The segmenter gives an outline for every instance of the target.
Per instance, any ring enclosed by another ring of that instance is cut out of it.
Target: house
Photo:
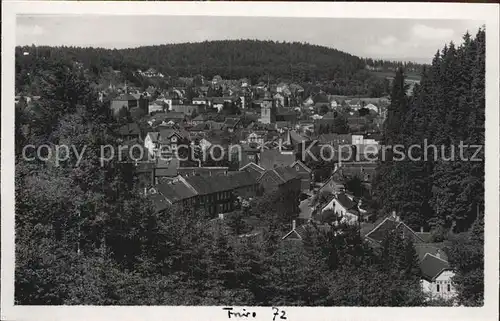
[[[224,125],[224,129],[231,133],[238,129],[242,128],[241,123],[241,119],[237,117],[233,118],[229,118],[229,117],[225,119]]]
[[[199,114],[204,111],[205,111],[205,105],[197,104],[182,104],[178,105],[172,105],[171,108],[172,111],[178,113],[183,113],[184,115],[191,116],[195,111],[198,115]]]
[[[286,83],[282,82],[280,82],[276,87],[276,91],[277,93],[281,93],[286,89],[288,89],[288,85]]]
[[[279,190],[286,192],[292,192],[299,195],[301,190],[301,178],[294,168],[286,166],[281,166],[265,171],[258,180],[263,189],[265,193],[271,193],[272,191]]]
[[[141,139],[141,132],[139,127],[137,123],[129,123],[122,126],[118,129],[118,135],[124,140]]]
[[[148,154],[158,156],[160,152],[163,155],[173,155],[176,151],[178,145],[183,144],[187,144],[189,140],[189,134],[183,130],[179,130],[174,128],[163,128],[156,132],[148,132],[144,141],[144,146],[148,151],[150,153]]]
[[[292,124],[296,124],[298,120],[297,119],[297,114],[295,110],[294,109],[282,108],[277,108],[276,111],[276,115],[275,120],[276,122],[280,121],[284,122],[288,122]]]
[[[250,163],[256,163],[256,164],[260,163],[261,155],[260,157],[261,151],[261,146],[254,143],[244,143],[240,145],[241,147],[241,152],[240,156],[238,160],[239,164],[238,163],[239,167],[240,167],[244,166]]]
[[[256,164],[256,163],[251,162],[243,166],[238,170],[240,171],[244,171],[248,172],[256,179],[260,178],[262,175],[266,170],[262,167]]]
[[[164,106],[162,101],[158,100],[157,100],[150,104],[149,103],[148,109],[148,113],[150,114],[158,112],[162,112],[165,110],[165,106]]]
[[[227,176],[233,186],[232,192],[235,197],[240,198],[246,199],[255,197],[257,194],[259,185],[254,173],[249,172],[251,171],[236,171],[228,172]]]
[[[334,198],[321,209],[320,213],[324,213],[325,211],[330,210],[334,212],[337,217],[341,218],[341,222],[344,222],[348,224],[355,224],[359,222],[359,218],[360,214],[358,208],[358,204],[350,197],[344,193],[340,193],[336,195],[335,194]]]
[[[339,167],[341,170],[342,175],[348,179],[352,178],[357,177],[363,182],[372,182],[375,176],[376,166],[377,168],[377,163],[373,161],[367,162],[363,162],[359,161],[357,162],[353,162],[343,161],[345,162],[339,163]]]
[[[304,192],[309,191],[311,186],[311,169],[299,160],[297,160],[292,164],[291,163],[290,167],[294,168],[301,178],[301,190]]]
[[[228,173],[228,167],[178,167],[177,172],[177,174],[183,177],[197,176],[201,176],[210,177],[218,175],[224,175]]]
[[[199,105],[205,105],[210,107],[212,101],[209,98],[205,97],[196,97],[192,99],[192,104]]]
[[[388,233],[394,231],[401,231],[403,238],[411,238],[414,244],[419,243],[424,243],[424,240],[419,236],[399,218],[399,217],[394,210],[391,215],[383,219],[378,225],[365,235],[365,239],[373,246],[380,246],[383,241]]]
[[[260,166],[267,170],[282,166],[290,166],[295,162],[296,158],[295,154],[292,152],[283,152],[279,150],[273,149],[263,149],[261,155]]]
[[[191,120],[192,125],[195,126],[202,124],[204,124],[206,120],[206,116],[202,115],[199,115],[197,116]]]
[[[158,213],[166,209],[170,205],[194,206],[196,202],[197,191],[183,181],[178,180],[176,181],[159,184],[152,188],[148,190],[148,195],[153,201]]]
[[[419,264],[421,272],[421,284],[423,292],[433,299],[439,298],[449,300],[455,299],[456,294],[456,290],[453,285],[452,279],[455,275],[448,262],[442,258],[440,252],[436,253],[437,254],[426,253],[424,257]]]
[[[288,102],[284,95],[279,92],[273,96],[273,101],[274,99],[275,106],[280,107],[286,107],[288,106],[287,102]]]
[[[258,146],[262,146],[263,145],[265,140],[265,136],[262,134],[258,132],[255,131],[251,131],[246,137],[243,142],[250,144],[254,144]]]
[[[170,113],[166,113],[164,117],[164,122],[168,123],[170,123],[168,122],[177,124],[182,122],[186,120],[185,115],[183,112],[168,112]]]
[[[236,196],[234,191],[251,190],[257,190],[258,185],[256,181],[251,179],[249,175],[245,173],[241,173],[239,177],[232,177],[232,175],[217,175],[209,177],[201,176],[192,176],[184,178],[180,177],[179,180],[183,181],[188,186],[192,188],[197,194],[197,205],[200,207],[204,207],[211,217],[215,217],[220,213],[225,213],[230,212],[234,209]],[[242,178],[244,174],[245,178],[243,180]]]
[[[319,195],[323,192],[337,194],[346,192],[345,191],[345,185],[343,184],[344,180],[343,176],[341,175],[340,171],[337,170],[333,172],[333,173],[327,181],[325,181],[323,185],[319,188],[318,193]]]
[[[142,106],[147,112],[148,106],[148,101],[145,99],[141,99],[139,96],[139,99],[130,94],[123,94],[111,100],[110,109],[111,109],[113,114],[116,115],[123,109],[130,110],[133,108],[140,107]]]

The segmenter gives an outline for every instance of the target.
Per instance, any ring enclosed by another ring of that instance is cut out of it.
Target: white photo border
[[[408,308],[364,307],[360,308],[334,307],[286,307],[288,321],[303,320],[429,320],[438,318],[442,320],[494,320],[498,319],[499,285],[499,145],[499,12],[497,4],[445,3],[402,3],[352,2],[347,3],[263,2],[204,2],[62,1],[3,1],[2,6],[2,80],[1,175],[2,214],[1,219],[1,320],[134,320],[227,320],[227,312],[220,307],[116,306],[14,306],[14,210],[15,206],[14,179],[14,120],[14,58],[16,15],[24,14],[63,15],[77,14],[126,15],[155,15],[212,16],[237,16],[335,18],[430,19],[483,20],[486,26],[486,93],[485,228],[485,303],[483,307],[471,308],[460,307],[448,308]],[[243,307],[249,311],[255,311],[257,316],[251,320],[273,320],[273,310],[268,307]]]

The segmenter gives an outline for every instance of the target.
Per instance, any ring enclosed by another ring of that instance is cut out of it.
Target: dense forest
[[[224,79],[238,79],[247,78],[254,84],[264,80],[273,82],[284,81],[306,84],[323,83],[326,91],[332,94],[355,95],[369,95],[373,87],[379,88],[384,86],[384,79],[375,73],[365,69],[367,63],[373,64],[393,73],[396,67],[403,64],[395,62],[374,61],[370,59],[364,59],[330,48],[310,44],[247,40],[226,40],[195,43],[172,44],[115,50],[99,48],[28,46],[16,48],[16,88],[21,89],[32,83],[37,70],[37,62],[41,59],[51,59],[59,61],[80,62],[97,80],[110,70],[121,71],[124,79],[140,85],[142,80],[133,75],[135,71],[153,68],[166,76],[165,83],[172,85],[180,78],[201,75],[210,80],[218,74]],[[417,72],[422,66],[410,63],[405,65]]]
[[[387,158],[380,163],[374,188],[376,202],[381,213],[397,209],[404,221],[417,230],[422,226],[431,229],[435,242],[451,238],[462,232],[468,235],[472,226],[478,234],[484,223],[484,174],[485,104],[485,30],[481,29],[473,39],[467,32],[460,47],[451,43],[436,53],[431,66],[423,70],[421,83],[416,88],[412,97],[407,96],[403,69],[397,72],[391,94],[391,103],[388,109],[388,117],[385,123],[384,145],[402,145],[407,156],[411,154],[414,159],[404,159],[389,150]],[[475,236],[465,241],[460,235],[460,245],[452,250],[451,260],[458,270],[457,278],[465,282],[462,294],[471,302],[480,302],[479,298],[482,291],[483,245]],[[470,147],[460,151],[460,144]],[[422,147],[410,149],[413,144]]]

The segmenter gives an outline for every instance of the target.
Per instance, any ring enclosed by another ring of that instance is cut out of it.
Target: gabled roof
[[[345,208],[347,210],[354,209],[357,207],[356,203],[351,200],[345,193],[342,193],[338,195],[337,194],[336,198],[341,206]]]
[[[149,136],[153,143],[154,141],[154,143],[158,142],[159,134],[159,132],[149,132],[148,131],[147,136]]]
[[[433,282],[442,272],[446,270],[450,270],[450,266],[449,266],[448,262],[434,255],[427,253],[424,257],[420,264],[421,273],[423,278],[429,282]]]
[[[306,237],[307,233],[311,233],[326,232],[330,230],[331,230],[331,226],[327,224],[315,224],[307,223],[293,229],[284,236],[283,235],[282,240],[288,239],[293,240],[297,240],[301,241],[302,240]]]
[[[391,216],[387,216],[384,220],[365,236],[368,239],[380,244],[388,233],[397,229],[401,229],[403,232],[405,237],[409,235],[413,237],[414,241],[420,242],[424,242],[414,231],[403,222],[398,220],[398,219]]]
[[[290,167],[296,167],[294,166],[298,165],[302,168],[309,173],[311,173],[312,170],[308,167],[302,162],[300,160],[296,160],[293,164],[290,165]]]
[[[289,181],[298,177],[298,174],[294,169],[287,166],[280,166],[282,167],[278,167],[268,170],[263,173],[259,179],[261,179],[265,176],[266,176],[273,180],[277,185],[281,185]]]
[[[265,169],[262,167],[253,162],[251,162],[247,164],[239,169],[241,171],[248,169],[256,170],[257,171],[261,173],[265,172]]]
[[[424,258],[426,254],[431,254],[435,256],[439,255],[441,259],[447,260],[447,258],[446,254],[443,249],[444,247],[444,243],[415,243],[414,246],[420,261]]]

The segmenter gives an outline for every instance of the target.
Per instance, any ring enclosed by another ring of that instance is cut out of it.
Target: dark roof
[[[283,182],[287,182],[298,177],[298,172],[293,168],[286,166],[281,166],[283,167],[278,167],[273,170],[277,173],[279,173],[278,174],[283,181]]]
[[[138,100],[133,95],[129,94],[123,94],[113,99],[115,101],[123,101]]]
[[[235,189],[248,186],[255,185],[257,184],[257,181],[253,174],[249,172],[245,171],[234,171],[228,173],[228,178],[233,188]]]
[[[318,137],[318,141],[321,143],[325,143],[344,144],[352,144],[352,135],[350,134],[322,134]]]
[[[422,276],[426,281],[432,282],[437,278],[442,271],[450,269],[448,262],[438,257],[431,254],[427,253],[423,259],[420,263],[420,267]]]
[[[218,175],[216,176],[207,177],[203,176],[192,176],[184,178],[188,184],[192,186],[194,190],[196,190],[199,195],[206,195],[219,192],[225,191],[229,191],[233,189],[233,185],[232,185],[228,176],[222,175]]]
[[[172,158],[170,161],[168,160],[159,159],[155,167],[155,176],[158,177],[174,177],[178,175],[179,160],[176,158]]]
[[[252,162],[251,162],[240,168],[240,171],[245,171],[250,173],[256,179],[260,177],[265,171],[265,169]]]
[[[174,120],[174,119],[181,120],[185,118],[185,116],[183,112],[169,112],[165,115],[165,119]]]
[[[157,191],[172,203],[176,203],[183,200],[188,199],[197,195],[198,194],[188,186],[181,181],[173,183],[166,183],[160,184],[155,187]]]
[[[199,115],[197,116],[193,119],[191,120],[196,121],[204,121],[206,117],[203,115]]]
[[[296,114],[295,110],[291,109],[283,108],[278,108],[276,111],[276,115],[282,116],[286,116],[288,115],[292,116],[296,116]]]
[[[121,126],[118,131],[119,135],[121,136],[140,135],[140,129],[137,123],[128,123],[128,124]]]
[[[445,248],[444,243],[416,243],[414,245],[420,262],[424,258],[427,253],[437,256],[439,253],[439,255],[442,259],[447,260],[447,258],[446,254],[443,249]]]
[[[414,242],[424,242],[414,231],[401,221],[397,218],[393,218],[392,216],[388,216],[378,225],[371,231],[367,235],[366,233],[366,237],[378,243],[382,242],[385,237],[388,233],[397,229],[403,231],[403,237],[412,237]]]
[[[240,118],[226,118],[225,123],[224,121],[224,125],[233,127],[237,125],[240,122]]]
[[[294,163],[296,159],[295,155],[293,153],[287,154],[280,153],[280,150],[268,150],[264,149],[261,154],[261,166],[265,169],[272,169],[278,166],[288,166]]]
[[[416,232],[416,233],[424,242],[429,243],[431,242],[432,238],[432,234],[429,232]]]
[[[160,194],[156,193],[157,194],[153,194],[149,195],[149,199],[152,201],[156,212],[160,212],[168,208],[170,204],[168,202],[164,196]]]
[[[182,176],[194,176],[198,175],[203,176],[211,176],[218,175],[224,173],[228,171],[228,167],[179,167],[178,170],[178,174]]]
[[[345,209],[349,210],[350,209],[356,208],[356,203],[353,202],[346,194],[342,193],[336,196],[337,199],[341,206],[342,205]]]

